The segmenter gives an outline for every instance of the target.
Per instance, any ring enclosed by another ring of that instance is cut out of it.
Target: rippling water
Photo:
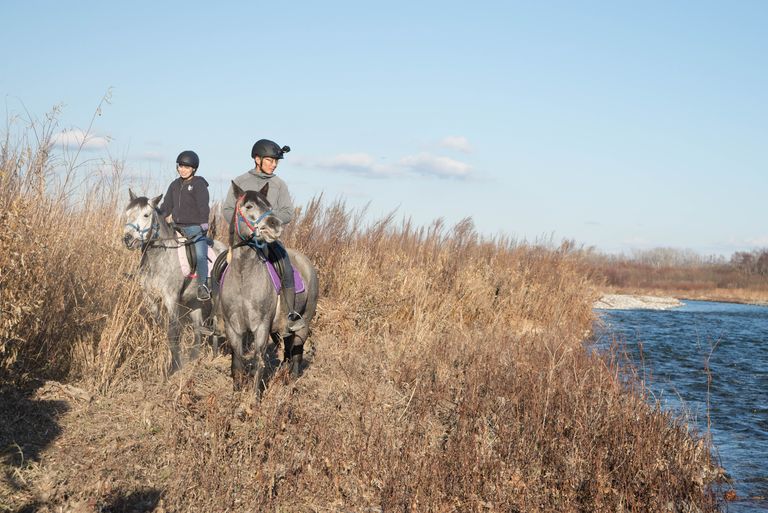
[[[768,511],[768,307],[711,302],[687,301],[683,307],[669,311],[613,310],[599,311],[606,325],[598,330],[597,347],[604,347],[614,339],[624,342],[629,355],[648,380],[650,389],[666,408],[686,413],[703,433],[709,421],[714,444],[722,464],[734,481],[733,486],[740,500],[726,504],[729,512]]]

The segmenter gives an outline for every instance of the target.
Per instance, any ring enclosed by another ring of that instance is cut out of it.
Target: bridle
[[[134,228],[140,236],[139,240],[143,243],[150,242],[157,234],[159,227],[155,222],[149,227],[142,230],[137,224],[131,223],[126,223],[125,227],[126,226]],[[145,234],[150,231],[152,229],[152,234],[145,238]]]
[[[153,216],[151,225],[143,229],[136,223],[126,223],[125,226],[132,228],[139,234],[139,240],[142,244],[141,248],[143,254],[148,249],[153,248],[172,249],[176,249],[185,246],[195,242],[188,240],[184,242],[179,242],[179,237],[159,237],[160,231],[160,225],[157,218],[160,214],[157,208],[153,208]],[[175,241],[177,245],[158,244],[156,243],[166,241]]]
[[[272,208],[262,213],[252,224],[243,214],[241,208],[245,195],[243,195],[238,200],[235,207],[235,229],[242,242],[237,245],[247,245],[254,248],[261,249],[265,247],[267,243],[256,238],[260,231],[259,223],[273,213]],[[240,229],[240,220],[247,226],[250,231],[247,235],[242,233]]]
[[[132,228],[139,234],[139,240],[142,244],[142,247],[149,244],[158,239],[159,229],[159,224],[157,220],[157,209],[153,209],[154,211],[151,225],[148,227],[143,229],[136,223],[126,223],[125,226]]]

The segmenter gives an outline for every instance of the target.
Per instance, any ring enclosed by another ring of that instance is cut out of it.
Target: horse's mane
[[[157,221],[161,236],[166,237],[173,236],[174,232],[170,225],[162,214],[157,206],[153,206],[149,198],[145,196],[138,196],[130,199],[129,203],[125,210],[129,210],[134,207],[143,208],[148,206],[152,208]]]
[[[244,192],[243,202],[248,201],[253,201],[261,208],[266,211],[271,209],[272,207],[266,196],[259,191],[253,190],[248,190]]]
[[[142,196],[138,197],[132,198],[126,208],[127,211],[135,207],[142,208],[149,205],[149,198]]]

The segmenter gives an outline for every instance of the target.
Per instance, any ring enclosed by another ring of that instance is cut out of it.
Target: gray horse
[[[159,213],[158,208],[162,195],[152,198],[138,197],[129,189],[130,201],[124,212],[125,222],[123,241],[128,249],[141,249],[141,260],[136,276],[144,291],[145,302],[155,319],[160,319],[158,302],[162,303],[168,315],[168,327],[167,336],[172,359],[170,367],[171,373],[179,369],[182,364],[179,342],[182,324],[191,323],[194,333],[194,342],[189,358],[196,358],[202,343],[203,331],[208,331],[204,326],[204,320],[212,314],[212,306],[210,301],[202,302],[197,300],[196,287],[188,285],[190,280],[183,275],[177,249],[185,244],[185,239],[174,231]],[[217,255],[226,249],[225,245],[215,240],[213,250]],[[214,351],[218,345],[218,341],[214,339]]]
[[[298,377],[301,368],[304,343],[310,334],[309,325],[316,312],[319,284],[316,270],[306,256],[294,250],[288,250],[292,264],[302,277],[305,290],[296,294],[295,308],[304,318],[307,326],[294,333],[287,332],[285,307],[273,284],[266,262],[269,244],[279,239],[282,233],[282,223],[271,214],[271,207],[266,198],[269,185],[265,185],[260,191],[244,191],[233,182],[234,195],[237,200],[232,228],[237,233],[230,248],[230,261],[221,284],[217,306],[217,316],[224,325],[226,336],[232,350],[232,376],[235,389],[240,389],[246,378],[245,367],[254,376],[257,398],[261,395],[264,386],[266,353],[270,336],[275,340],[282,337],[284,346],[284,360],[290,364],[291,376]],[[251,344],[246,343],[250,337]]]

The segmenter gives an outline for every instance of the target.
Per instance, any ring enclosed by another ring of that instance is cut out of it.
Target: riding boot
[[[286,309],[288,313],[286,329],[290,332],[296,332],[306,327],[306,323],[300,314],[295,311],[295,288],[293,287],[282,289],[283,295],[286,305]]]

